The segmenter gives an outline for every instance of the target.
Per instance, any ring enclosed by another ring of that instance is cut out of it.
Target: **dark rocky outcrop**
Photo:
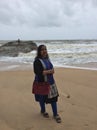
[[[10,56],[14,57],[18,56],[18,55],[20,52],[25,53],[31,52],[31,51],[36,49],[37,47],[36,43],[35,43],[32,41],[24,41],[16,40],[18,41],[13,41],[3,44],[5,45],[0,46],[0,56]]]

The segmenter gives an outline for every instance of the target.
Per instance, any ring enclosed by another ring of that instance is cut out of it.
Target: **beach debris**
[[[67,98],[70,98],[70,94],[65,93],[61,92],[62,95]]]
[[[37,48],[36,42],[35,44],[33,41],[21,41],[19,38],[17,41],[13,41],[6,43],[1,46],[0,47],[0,56],[6,56],[17,57],[21,51],[21,53],[27,53],[33,51],[31,50],[36,50]]]
[[[70,95],[67,95],[67,98],[70,98]]]

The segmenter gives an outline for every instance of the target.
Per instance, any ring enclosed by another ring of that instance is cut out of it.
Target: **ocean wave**
[[[54,41],[37,41],[37,42],[35,41],[37,45],[43,44],[47,46],[49,57],[50,55],[50,58],[54,65],[62,66],[66,65],[81,64],[92,62],[97,62],[97,42],[96,40],[90,41],[86,40],[88,41],[79,40],[81,41],[73,41],[75,40],[67,41],[69,40],[61,41],[61,40],[59,41],[55,40],[57,41],[52,40]],[[20,52],[17,57],[2,56],[0,57],[0,61],[11,62],[27,63],[32,64],[36,55],[36,51],[32,51],[28,53],[24,53]]]

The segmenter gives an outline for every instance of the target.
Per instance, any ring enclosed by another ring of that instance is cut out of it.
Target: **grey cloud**
[[[39,27],[56,27],[65,26],[76,24],[76,20],[79,24],[84,23],[80,21],[83,21],[84,17],[86,18],[87,12],[90,10],[87,10],[87,6],[92,3],[95,4],[95,3],[97,4],[96,0],[59,0],[28,0],[30,1],[24,0],[7,0],[5,1],[0,1],[0,23],[2,24],[6,24],[11,26],[13,25],[18,26],[22,26]]]
[[[0,22],[3,24],[13,24],[17,25],[18,24],[23,25],[23,24],[35,26],[50,26],[48,27],[57,26],[61,26],[62,22],[61,21],[65,16],[66,15],[71,15],[73,11],[71,11],[71,7],[69,10],[69,5],[66,4],[59,0],[48,0],[44,1],[36,0],[32,0],[28,1],[24,0],[18,1],[20,0],[6,0],[6,3],[5,1],[1,2],[0,7]]]

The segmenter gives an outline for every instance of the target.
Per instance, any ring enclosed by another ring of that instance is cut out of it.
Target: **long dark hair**
[[[41,53],[42,46],[43,47],[47,47],[44,45],[39,45],[37,48],[37,54],[35,58],[36,60],[38,58],[42,58]],[[49,58],[48,53],[46,58]]]

